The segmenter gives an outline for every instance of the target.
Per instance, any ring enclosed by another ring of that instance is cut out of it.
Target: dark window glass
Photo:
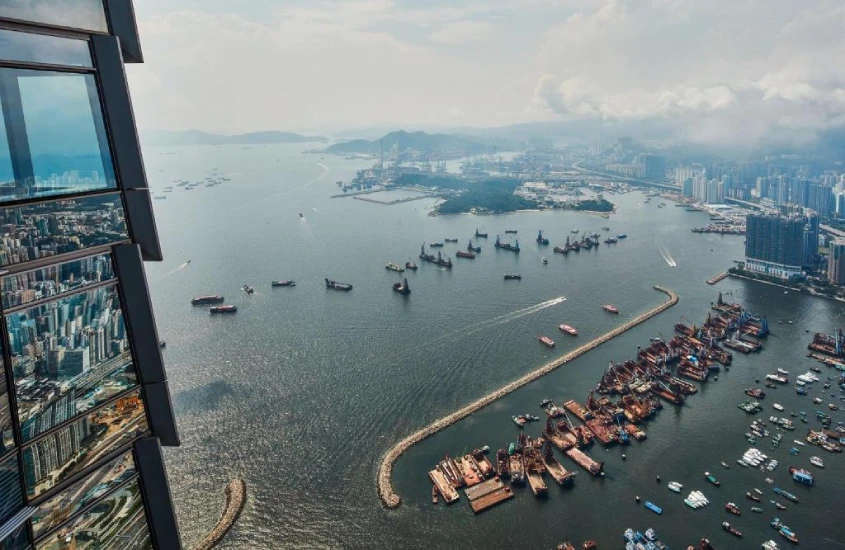
[[[136,468],[131,452],[127,452],[81,481],[78,482],[56,496],[40,505],[32,517],[33,535],[36,539],[50,531],[65,521],[71,516],[117,486],[132,478],[136,473]]]
[[[2,457],[14,448],[14,440],[11,415],[11,411],[5,372],[4,362],[2,358],[2,347],[0,347],[0,457]]]
[[[10,61],[53,64],[86,67],[92,67],[92,61],[89,47],[87,41],[4,29],[0,29],[0,58]]]
[[[0,525],[20,510],[23,506],[23,497],[17,456],[13,456],[0,463]]]
[[[128,337],[116,283],[70,296],[7,315],[6,319],[12,362],[18,416],[23,441],[27,441],[137,385],[138,381],[129,347]]]
[[[52,265],[39,269],[18,273],[4,277],[0,281],[0,290],[2,290],[2,304],[4,308],[9,308],[56,296],[81,289],[90,285],[110,280],[115,277],[112,260],[110,254],[103,254],[81,259]]]
[[[121,198],[116,192],[112,194],[0,209],[0,265],[10,265],[85,249],[89,247],[114,243],[129,238]]]
[[[110,549],[153,549],[150,537],[144,507],[139,485],[136,481],[99,502],[79,517],[61,528],[55,533],[37,544],[37,550],[66,550],[72,548],[79,550]]]
[[[33,498],[44,493],[73,475],[83,470],[96,461],[130,443],[136,438],[148,432],[148,426],[140,393],[136,391],[129,395],[121,398],[109,406],[90,414],[67,426],[52,433],[23,449],[23,464],[28,497]]]
[[[17,528],[14,532],[5,539],[0,542],[0,550],[24,550],[30,548],[27,526],[27,522],[25,522]]]
[[[0,111],[0,197],[5,190],[14,187],[15,183],[15,177],[12,164],[11,155],[9,147],[9,143],[6,132],[6,120],[1,108]],[[3,82],[0,82],[1,87]]]
[[[0,70],[0,100],[4,111],[8,148],[12,161],[14,180],[0,188],[0,199],[8,201],[22,199],[72,194],[82,192],[115,188],[116,184],[104,122],[94,75],[5,68]]]
[[[104,33],[109,32],[102,0],[4,0],[0,5],[0,17],[4,17],[48,25],[100,32]]]

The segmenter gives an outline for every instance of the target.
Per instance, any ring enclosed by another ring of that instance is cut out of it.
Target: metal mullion
[[[108,188],[85,191],[60,195],[51,195],[39,197],[30,197],[3,202],[0,202],[0,209],[15,208],[59,202],[112,194],[117,195],[120,191],[118,186],[113,188]]]
[[[49,266],[57,264],[65,263],[105,253],[110,253],[114,246],[122,244],[130,244],[131,240],[128,237],[114,242],[56,255],[20,263],[7,265],[0,269],[0,276],[14,275],[37,270]]]
[[[89,511],[95,506],[118,491],[124,488],[133,482],[139,482],[139,475],[136,468],[136,473],[131,477],[108,491],[95,500],[71,515],[60,524],[41,535],[36,539],[31,536],[30,539],[34,543],[42,541],[52,535],[65,526],[74,521]],[[143,492],[139,490],[139,496]],[[134,460],[134,452],[133,454],[133,462]],[[31,520],[29,523],[31,526]]]
[[[0,71],[0,105],[2,109],[8,146],[16,185],[20,182],[24,183],[29,180],[34,181],[34,173],[26,128],[26,122],[24,117],[19,85],[17,77]]]
[[[95,67],[87,67],[75,65],[66,65],[45,63],[27,62],[23,62],[8,60],[2,60],[0,63],[0,68],[8,68],[26,70],[42,70],[76,74],[80,73],[85,74],[92,74],[96,73]]]
[[[101,35],[108,36],[109,32],[56,25],[38,22],[29,21],[6,17],[0,18],[0,27],[8,27],[14,30],[25,30],[28,32],[43,34],[55,34],[59,36],[65,36],[78,38],[82,38],[93,35]],[[107,19],[107,26],[109,24]]]
[[[102,288],[109,285],[118,285],[117,277],[103,281],[100,281],[83,287],[31,302],[10,307],[5,310],[6,315],[22,311],[43,305],[90,291]],[[4,277],[12,275],[4,275]]]

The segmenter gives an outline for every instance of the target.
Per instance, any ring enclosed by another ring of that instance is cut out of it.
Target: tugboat
[[[246,292],[249,296],[250,295],[254,293],[254,288],[246,284],[244,286],[243,284],[242,290]]]
[[[212,304],[216,304],[221,303],[225,300],[223,296],[215,295],[209,295],[203,296],[196,297],[191,300],[191,304],[194,306]]]
[[[277,281],[273,281],[271,284],[272,287],[292,287],[296,285],[295,281],[291,280],[281,280]]]
[[[481,252],[481,247],[475,246],[473,246],[471,239],[468,243],[467,249],[468,251],[477,253]]]
[[[474,259],[476,256],[474,252],[468,251],[458,250],[455,254],[457,258],[458,257],[470,259]]]
[[[349,284],[337,282],[326,278],[325,281],[327,288],[339,291],[348,291],[352,290],[353,286]]]
[[[395,283],[393,286],[393,290],[398,293],[404,295],[409,295],[411,291],[408,284],[407,278],[404,278],[402,282]]]
[[[577,336],[578,334],[578,330],[573,327],[569,325],[565,324],[561,324],[560,326],[559,324],[559,329],[564,332],[573,336]]]
[[[723,522],[722,525],[723,529],[733,535],[739,538],[742,538],[742,533],[735,528],[731,526],[729,522]]]
[[[609,305],[603,305],[602,308],[606,311],[610,313],[617,314],[619,313],[619,311],[615,306],[611,305],[607,304]]]
[[[209,309],[210,314],[228,314],[237,312],[237,307],[233,305],[224,305],[220,306],[214,306]]]
[[[410,270],[415,271],[419,268],[418,267],[416,263],[412,261],[409,261],[405,263],[405,268]]]
[[[543,265],[547,265],[548,263],[548,259],[544,257],[543,256],[542,261]]]
[[[505,274],[504,276],[504,280],[521,280],[521,275],[519,274]]]
[[[543,237],[542,230],[540,230],[537,237],[536,242],[540,245],[546,246],[549,245],[549,239]]]
[[[386,269],[397,272],[404,272],[405,268],[402,267],[392,262],[388,262],[385,266]]]
[[[512,252],[519,253],[520,251],[519,243],[517,239],[514,245],[507,243],[503,243],[498,236],[495,243],[495,247],[500,249],[514,251]]]
[[[537,339],[542,343],[548,347],[551,348],[555,347],[555,342],[550,338],[546,336],[541,336]]]
[[[475,233],[475,238],[488,238],[488,234],[486,232],[484,233],[480,233],[477,227]]]
[[[432,504],[433,504],[437,505],[438,501],[437,489],[435,485],[433,485],[432,488]]]

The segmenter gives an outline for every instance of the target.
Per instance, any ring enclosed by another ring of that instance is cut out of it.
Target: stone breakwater
[[[667,295],[669,299],[663,303],[573,350],[568,353],[509,383],[495,391],[428,425],[401,440],[384,455],[380,464],[377,476],[378,494],[384,506],[391,509],[397,508],[401,503],[401,498],[394,491],[391,478],[395,462],[411,447],[438,432],[472,414],[519,388],[536,380],[565,364],[638,325],[676,304],[679,298],[676,292],[656,284],[655,289]]]
[[[225,489],[226,499],[226,504],[222,516],[216,525],[193,550],[210,550],[215,547],[232,528],[242,512],[246,502],[247,487],[245,481],[240,478],[236,478],[228,483]]]

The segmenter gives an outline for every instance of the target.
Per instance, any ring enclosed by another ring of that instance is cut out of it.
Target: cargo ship
[[[741,515],[741,512],[737,505],[732,502],[728,502],[725,506],[726,511],[733,514],[738,516]]]
[[[404,278],[402,282],[398,282],[393,285],[393,290],[398,293],[404,295],[409,295],[411,291],[408,284],[407,278]]]
[[[444,243],[436,242],[434,242],[429,245],[429,246],[433,248],[439,248],[444,246]]]
[[[221,306],[214,306],[209,309],[210,314],[222,314],[233,313],[237,312],[237,307],[233,305],[223,305]]]
[[[203,296],[196,297],[191,300],[191,304],[195,306],[201,305],[216,304],[221,303],[225,300],[223,296],[215,295],[209,295]]]
[[[723,529],[733,535],[739,538],[742,538],[742,533],[735,528],[731,526],[731,524],[727,522],[723,522],[722,525]]]
[[[458,257],[470,259],[474,259],[476,256],[474,252],[468,251],[459,250],[455,253],[457,258]]]
[[[353,289],[353,285],[334,281],[326,278],[325,281],[327,288],[339,291],[349,291]]]
[[[602,308],[606,311],[610,313],[617,314],[619,313],[619,311],[615,306],[607,304],[608,305],[603,305]]]
[[[521,280],[521,275],[519,274],[505,274],[504,276],[504,280]]]
[[[546,336],[541,336],[537,339],[542,343],[548,347],[551,348],[555,347],[555,342],[550,338]]]
[[[477,246],[473,246],[471,239],[468,243],[467,249],[469,252],[473,252],[477,253],[481,252],[481,247]]]
[[[458,239],[456,238],[447,238],[446,237],[445,242],[450,243],[457,243],[458,241]]]
[[[543,237],[543,235],[542,230],[540,230],[536,239],[536,241],[539,245],[543,245],[544,246],[549,245],[549,239]]]
[[[397,272],[404,272],[405,268],[392,262],[388,262],[385,266],[386,269]]]
[[[452,264],[451,259],[443,259],[439,250],[437,256],[425,253],[424,245],[422,245],[421,250],[419,257],[423,260],[448,269],[452,269]]]
[[[801,469],[794,467],[790,467],[789,472],[792,476],[794,481],[807,485],[812,486],[814,483],[814,478],[811,472]]]
[[[573,336],[577,336],[579,331],[570,325],[562,324],[560,326],[559,324],[559,329],[564,332]]]
[[[476,238],[487,238],[488,236],[489,235],[485,232],[486,233],[480,233],[478,229],[479,228],[476,228],[475,235]]]
[[[281,280],[277,281],[273,281],[271,284],[272,287],[292,287],[296,285],[295,281],[291,280]]]
[[[498,236],[495,243],[495,247],[500,249],[512,251],[519,254],[520,249],[518,240],[516,240],[514,246],[509,243],[503,243]]]
[[[518,232],[518,230],[505,230],[505,233],[508,234],[517,234]]]

